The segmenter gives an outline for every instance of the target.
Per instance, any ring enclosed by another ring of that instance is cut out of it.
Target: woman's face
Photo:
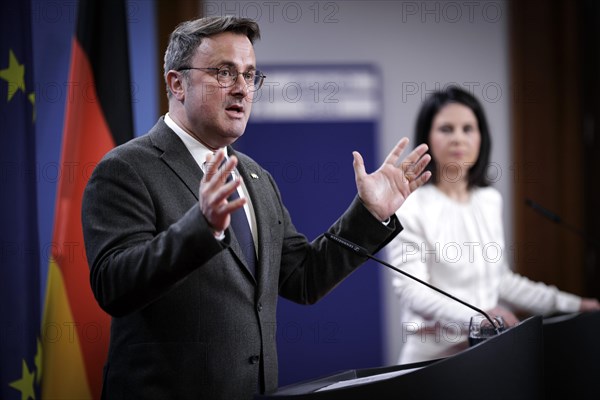
[[[437,164],[439,180],[447,179],[451,182],[467,179],[468,170],[475,164],[478,159],[481,141],[477,118],[470,108],[459,103],[448,103],[435,116],[433,120],[429,138],[431,155]]]

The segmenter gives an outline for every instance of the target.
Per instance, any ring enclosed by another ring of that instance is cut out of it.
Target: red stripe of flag
[[[60,270],[65,293],[52,293],[49,287],[48,302],[53,305],[52,298],[66,295],[73,321],[53,321],[58,326],[77,335],[86,375],[93,398],[100,398],[103,366],[106,360],[109,339],[110,317],[99,308],[93,296],[89,281],[89,270],[85,254],[81,222],[81,205],[84,188],[93,169],[105,153],[115,146],[131,138],[132,126],[125,9],[125,1],[109,0],[82,0],[79,6],[77,35],[73,41],[69,81],[71,89],[67,102],[61,159],[62,174],[59,178],[53,239],[54,245],[52,255]],[[60,360],[61,354],[46,354],[47,358],[46,368],[58,367],[69,360]],[[66,377],[54,394],[64,396],[69,396],[69,385],[76,385]]]

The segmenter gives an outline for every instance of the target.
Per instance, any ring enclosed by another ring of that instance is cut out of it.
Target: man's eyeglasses
[[[227,67],[215,68],[217,67],[209,68],[182,67],[178,69],[178,71],[189,70],[193,70],[214,71],[216,74],[217,80],[221,87],[230,87],[235,84],[239,75],[241,74],[245,81],[249,91],[257,91],[262,85],[266,76],[262,74],[259,70],[253,70],[245,72],[238,72],[235,68]]]

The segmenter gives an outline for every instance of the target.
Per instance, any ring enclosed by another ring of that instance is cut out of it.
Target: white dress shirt
[[[207,155],[215,153],[215,152],[209,149],[196,139],[182,129],[167,113],[164,118],[165,123],[173,130],[182,141],[200,168],[205,174],[205,163]],[[246,198],[247,202],[244,206],[244,210],[248,219],[255,246],[255,251],[257,251],[257,246],[258,240],[257,235],[256,220],[250,196],[249,195],[245,183],[241,179],[241,183],[237,190],[240,198]],[[239,176],[239,174],[236,170],[233,172]],[[228,158],[230,154],[226,154]],[[216,150],[221,151],[222,149]]]

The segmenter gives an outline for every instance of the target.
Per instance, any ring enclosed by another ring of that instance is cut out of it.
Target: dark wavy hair
[[[478,158],[475,164],[469,169],[468,184],[468,188],[489,186],[490,182],[486,174],[491,152],[491,140],[487,120],[483,108],[477,99],[472,95],[459,87],[451,86],[446,89],[435,92],[423,102],[416,121],[415,134],[415,143],[419,144],[424,143],[430,146],[430,136],[432,123],[435,117],[442,108],[448,104],[453,103],[457,103],[465,106],[472,110],[476,117],[481,138],[480,150]],[[431,182],[436,183],[440,180],[437,174],[437,165],[433,156],[427,168],[432,174]]]
[[[182,66],[187,66],[193,57],[196,50],[204,38],[216,35],[225,32],[232,32],[238,34],[245,35],[253,45],[255,41],[260,39],[260,29],[258,24],[253,20],[246,18],[240,18],[232,16],[212,16],[183,22],[179,24],[170,36],[169,43],[164,56],[164,70],[165,84],[167,73],[171,70],[179,70]],[[166,83],[167,96],[171,97],[171,91]],[[188,71],[182,71],[182,75],[187,79],[188,77]]]

